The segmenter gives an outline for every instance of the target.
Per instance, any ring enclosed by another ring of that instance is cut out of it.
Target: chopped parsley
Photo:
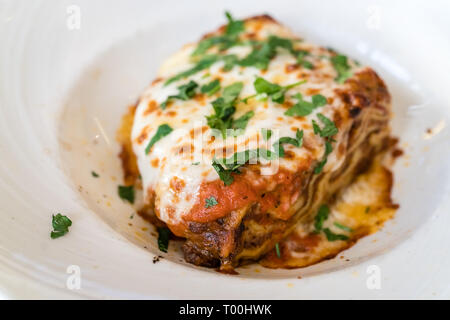
[[[69,228],[72,224],[72,221],[66,216],[59,213],[56,216],[52,214],[52,226],[54,230],[50,233],[51,238],[54,239],[58,238],[63,236],[69,232]]]
[[[179,92],[177,95],[172,95],[167,98],[160,106],[163,110],[167,107],[167,103],[171,100],[173,99],[177,99],[186,101],[193,97],[195,94],[195,89],[199,86],[196,82],[191,80],[190,82],[184,85],[178,86]]]
[[[239,168],[251,160],[256,159],[263,158],[267,160],[273,160],[286,155],[282,144],[291,144],[297,147],[301,147],[303,143],[303,130],[297,130],[295,138],[289,137],[283,137],[281,138],[273,144],[274,151],[268,150],[264,148],[252,149],[234,153],[234,155],[228,158],[216,159],[214,157],[212,165],[225,185],[230,185],[234,180],[232,173],[240,174]],[[263,137],[270,138],[272,130],[262,129]]]
[[[321,106],[323,106],[327,104],[327,99],[323,95],[317,94],[312,96],[312,102],[305,101],[300,93],[298,93],[292,97],[295,98],[299,101],[285,112],[285,115],[290,116],[306,116],[310,114],[313,110]]]
[[[348,236],[340,234],[336,234],[332,232],[329,228],[323,228],[323,223],[328,219],[330,211],[328,206],[324,204],[325,205],[321,205],[315,218],[314,228],[315,228],[314,232],[317,233],[323,231],[328,241],[344,240],[348,240],[349,238]],[[342,229],[347,228],[343,230],[350,231],[351,231],[351,229],[340,224],[336,222],[335,221],[334,225],[337,226]]]
[[[167,85],[171,83],[190,76],[197,73],[198,72],[208,68],[216,62],[219,61],[220,57],[216,55],[206,55],[200,60],[191,68],[176,75],[170,78],[166,81],[164,85]]]
[[[217,205],[218,203],[217,199],[215,197],[211,196],[210,198],[205,199],[205,208],[209,208]]]
[[[281,258],[281,254],[279,246],[279,243],[276,243],[275,246],[276,253],[278,258]]]
[[[267,160],[273,160],[277,158],[277,154],[269,150],[262,148],[257,149],[252,149],[234,153],[231,157],[227,158],[218,159],[214,158],[212,165],[218,174],[220,179],[223,181],[226,186],[230,185],[234,180],[232,173],[240,174],[239,168],[243,166],[251,160],[260,158],[261,157]]]
[[[272,83],[260,77],[257,77],[254,82],[254,88],[257,93],[251,96],[244,98],[242,101],[246,103],[249,99],[257,97],[271,97],[272,101],[278,103],[284,103],[285,95],[286,91],[297,86],[302,84],[306,82],[306,80],[300,81],[290,85],[285,86],[281,86],[277,84]]]
[[[160,251],[167,253],[168,249],[169,241],[171,233],[171,232],[167,227],[157,228],[158,234],[158,246]]]
[[[325,151],[324,155],[322,159],[316,166],[314,169],[314,173],[317,174],[321,173],[323,169],[327,162],[328,156],[333,150],[331,143],[327,140],[325,142]]]
[[[274,58],[277,52],[277,48],[283,48],[293,53],[294,53],[292,40],[278,37],[273,35],[268,37],[267,41],[261,42],[255,42],[253,48],[252,52],[238,63],[242,66],[251,66],[260,69],[267,69],[271,59]]]
[[[226,26],[225,33],[222,35],[210,37],[200,41],[197,47],[192,54],[193,57],[198,56],[206,53],[211,47],[218,45],[220,51],[225,50],[240,43],[238,38],[239,34],[245,30],[244,25],[244,21],[234,19],[229,12],[225,13],[228,21],[228,25]]]
[[[235,129],[245,129],[247,125],[249,120],[254,116],[254,111],[249,111],[245,113],[245,114],[238,118],[234,120],[233,119],[232,128]]]
[[[215,93],[220,90],[220,81],[216,79],[209,83],[202,86],[201,88],[201,92],[206,94],[209,96],[213,95]]]
[[[297,59],[297,63],[305,68],[309,69],[313,69],[314,67],[312,63],[304,59],[305,57],[309,55],[309,52],[304,50],[299,50],[297,53],[296,57]]]
[[[221,133],[223,138],[226,138],[226,129],[245,129],[249,119],[254,115],[253,111],[249,111],[241,117],[235,120],[232,117],[236,110],[235,105],[238,97],[243,87],[243,82],[236,82],[224,88],[222,96],[212,102],[213,108],[215,112],[214,114],[206,117],[208,125],[213,129],[218,129]]]
[[[228,11],[224,13],[225,14],[228,20],[228,24],[226,28],[225,34],[229,36],[236,36],[240,34],[240,33],[244,31],[244,21],[238,20],[234,20],[234,19]]]
[[[239,60],[237,56],[235,55],[224,55],[222,59],[224,62],[223,72],[224,71],[226,72],[232,70],[234,66],[238,64]]]
[[[332,242],[333,241],[341,240],[344,241],[349,239],[349,237],[345,235],[341,234],[336,234],[332,232],[329,228],[324,228],[323,231],[324,232],[326,236],[328,241]]]
[[[99,173],[98,175],[95,171],[91,171],[91,175],[95,178],[98,178],[99,177]]]
[[[272,134],[272,130],[264,128],[261,129],[262,135],[264,140],[267,141],[271,138]]]
[[[301,147],[303,144],[303,130],[301,130],[301,131],[297,129],[296,136],[296,138],[288,137],[283,137],[273,144],[275,154],[276,154],[280,157],[284,157],[285,153],[284,149],[282,145],[285,144],[289,144],[293,145],[297,147]]]
[[[200,162],[194,162],[191,164],[195,166],[200,164]]]
[[[119,197],[123,200],[130,202],[132,204],[134,203],[135,197],[134,187],[132,186],[123,186],[119,185],[118,187],[118,191]]]
[[[324,128],[320,128],[320,127],[315,120],[312,120],[313,127],[314,131],[315,134],[319,134],[322,137],[331,137],[338,133],[338,130],[334,122],[322,114],[318,112],[317,116],[320,121],[324,124]]]
[[[221,180],[225,183],[223,184],[227,186],[231,185],[234,180],[234,179],[231,174],[233,172],[239,173],[237,170],[229,169],[223,167],[222,164],[217,161],[217,159],[213,159],[212,167],[213,166],[219,176],[220,180]]]
[[[348,78],[352,76],[351,68],[349,64],[348,65],[348,60],[346,56],[342,55],[336,55],[331,58],[331,62],[338,75],[335,79],[336,82],[340,83],[344,83]]]
[[[334,225],[335,226],[338,228],[348,232],[352,232],[353,230],[353,229],[347,226],[341,224],[337,222],[335,222]]]
[[[174,130],[167,124],[163,124],[158,127],[157,131],[150,141],[145,150],[145,153],[148,154],[155,143],[172,132]]]
[[[321,231],[323,227],[323,223],[328,219],[330,211],[328,206],[324,204],[322,205],[321,205],[315,217],[315,221],[314,226],[316,234],[317,233]]]

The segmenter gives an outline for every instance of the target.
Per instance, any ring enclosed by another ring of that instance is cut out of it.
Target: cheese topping
[[[176,225],[183,221],[198,201],[202,183],[218,180],[219,176],[212,166],[213,159],[228,158],[234,153],[263,147],[272,151],[272,144],[282,137],[296,138],[296,130],[303,130],[303,146],[299,147],[289,144],[282,145],[289,156],[261,163],[262,174],[270,175],[281,169],[294,172],[305,162],[317,163],[322,160],[325,152],[325,139],[313,131],[312,120],[323,126],[318,117],[318,112],[330,119],[334,119],[342,102],[334,90],[346,85],[336,82],[337,72],[330,58],[336,56],[334,52],[300,40],[286,28],[270,20],[245,21],[245,30],[238,37],[243,43],[219,52],[217,47],[208,48],[207,55],[236,55],[238,59],[243,59],[251,53],[253,46],[245,44],[245,40],[262,41],[273,35],[292,40],[295,49],[308,52],[304,59],[313,65],[313,70],[301,65],[296,57],[287,49],[278,47],[266,70],[262,70],[255,67],[235,65],[228,71],[224,70],[225,61],[220,59],[207,68],[166,85],[168,79],[195,66],[200,58],[192,56],[199,43],[187,45],[174,55],[163,65],[158,78],[142,95],[137,107],[132,132],[132,142],[147,199],[154,196],[155,210],[159,218],[170,225]],[[212,102],[221,96],[224,88],[237,82],[242,82],[243,87],[235,104],[236,111],[232,119],[236,119],[250,111],[254,112],[245,129],[240,135],[223,137],[215,133],[208,125],[206,117],[214,114]],[[264,100],[259,97],[249,99],[246,104],[242,99],[255,94],[254,82],[257,76],[284,87],[306,79],[306,83],[287,89],[284,103],[273,102],[270,97]],[[307,116],[289,116],[284,113],[298,101],[293,96],[300,92],[304,100],[310,102],[313,95],[320,94],[327,98],[326,105],[316,108]],[[344,155],[336,151],[347,147],[339,145],[348,140],[341,136],[345,130],[340,130],[334,137],[333,149],[322,171],[331,171],[337,169],[344,159]],[[169,96],[178,95],[179,87],[192,81],[199,85],[193,97],[185,100],[175,98],[167,100]],[[150,148],[146,148],[161,126],[166,124],[174,130],[160,139]],[[210,96],[200,92],[199,88],[218,79],[222,88]],[[268,141],[263,140],[262,129],[272,129],[272,135]],[[360,67],[349,60],[352,72],[357,72]],[[220,30],[210,36],[220,35],[224,31]],[[346,121],[339,121],[338,130]],[[166,108],[161,107],[167,101]]]

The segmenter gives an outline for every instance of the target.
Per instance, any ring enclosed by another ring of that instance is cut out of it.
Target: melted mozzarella
[[[272,144],[281,137],[295,137],[297,129],[304,130],[304,141],[309,147],[298,148],[291,145],[284,145],[285,150],[293,151],[294,157],[279,159],[278,168],[295,171],[303,159],[321,160],[324,153],[324,140],[313,133],[311,122],[319,112],[332,119],[336,110],[341,103],[334,90],[339,86],[334,80],[336,73],[329,59],[330,53],[324,49],[305,42],[295,42],[296,47],[312,52],[309,58],[315,66],[314,71],[303,68],[289,70],[290,66],[295,66],[296,60],[294,56],[284,49],[278,49],[278,54],[271,60],[268,70],[262,71],[253,67],[242,67],[236,66],[229,72],[222,71],[224,63],[220,60],[210,67],[189,77],[164,86],[166,79],[192,67],[191,55],[197,44],[187,45],[164,64],[159,75],[161,80],[153,83],[142,95],[136,111],[132,134],[132,141],[143,183],[144,190],[154,191],[156,212],[162,221],[172,224],[179,223],[197,201],[200,186],[203,182],[220,179],[211,164],[214,158],[230,157],[233,153],[262,146],[263,141],[261,132],[262,128],[272,129],[273,134],[266,147],[270,149]],[[289,90],[286,94],[286,101],[296,102],[291,96],[299,92],[303,95],[304,99],[310,101],[312,95],[319,93],[328,98],[332,98],[332,103],[317,109],[306,117],[291,117],[283,115],[289,106],[268,101],[249,100],[248,104],[237,103],[235,119],[252,109],[255,114],[249,121],[244,133],[239,137],[212,138],[213,131],[207,125],[206,117],[214,113],[211,102],[220,97],[221,91],[210,97],[203,95],[184,101],[175,99],[164,111],[158,107],[168,96],[177,94],[179,86],[193,80],[201,86],[219,78],[223,88],[236,82],[242,82],[244,86],[239,97],[241,98],[255,94],[253,83],[257,76],[284,86],[306,79],[306,83]],[[260,27],[246,22],[246,32],[256,34],[258,38],[265,38],[270,35],[277,35],[281,37],[296,38],[289,30],[273,22],[266,22]],[[174,131],[156,143],[147,155],[145,151],[147,145],[161,124],[169,124]],[[344,159],[333,151],[323,171],[336,169]],[[245,57],[252,49],[248,46],[236,46],[227,50],[226,54],[234,54],[241,58]],[[338,141],[333,145],[334,150],[338,149],[341,138],[340,133],[334,138]],[[222,149],[233,151],[227,154],[219,154]]]

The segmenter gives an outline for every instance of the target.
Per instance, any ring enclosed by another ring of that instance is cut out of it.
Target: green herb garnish
[[[172,95],[167,98],[160,106],[163,111],[167,106],[167,104],[170,100],[175,99],[186,101],[193,97],[195,94],[195,90],[198,86],[199,85],[195,82],[191,80],[190,82],[184,85],[178,86],[179,92],[177,95]]]
[[[132,204],[134,203],[135,197],[134,187],[132,186],[123,186],[119,185],[118,188],[118,193],[120,198],[129,202]]]
[[[338,228],[348,232],[352,232],[353,230],[353,229],[347,226],[341,224],[337,222],[335,222],[334,225],[335,226]]]
[[[296,57],[297,59],[297,63],[305,68],[309,69],[313,69],[314,67],[312,63],[304,59],[305,57],[309,55],[309,52],[304,50],[298,50],[297,53]]]
[[[232,117],[236,110],[235,106],[234,106],[241,91],[243,87],[243,82],[236,82],[229,86],[224,89],[221,97],[213,101],[212,103],[215,114],[206,117],[208,125],[213,129],[218,129],[221,133],[223,138],[226,138],[226,130],[234,128],[244,129],[248,121],[253,115],[252,112],[245,114],[242,119],[240,118],[238,123],[236,124]]]
[[[273,160],[277,158],[277,154],[271,151],[264,148],[260,148],[258,149],[252,149],[234,153],[231,157],[227,158],[218,159],[214,158],[212,165],[225,185],[230,185],[234,180],[232,173],[240,174],[239,168],[245,165],[249,161],[254,159],[258,159],[261,157],[267,160]]]
[[[222,51],[239,44],[239,40],[238,35],[244,31],[244,21],[238,20],[234,20],[230,13],[226,12],[225,14],[228,21],[228,25],[226,26],[225,33],[222,35],[210,37],[200,41],[197,47],[192,54],[192,56],[197,56],[201,55],[205,53],[214,46],[218,45],[220,50]]]
[[[168,249],[169,241],[171,233],[171,231],[166,227],[162,227],[164,228],[159,228],[157,229],[158,233],[158,246],[160,251],[167,253]]]
[[[314,222],[315,232],[317,233],[321,231],[323,227],[323,223],[328,219],[330,211],[328,206],[324,204],[322,205],[321,205],[315,217],[315,224]]]
[[[333,150],[331,143],[327,140],[326,142],[325,140],[325,151],[324,155],[322,159],[316,166],[314,169],[314,173],[317,174],[321,173],[323,169],[327,162],[328,156]]]
[[[72,221],[66,216],[59,213],[56,216],[52,214],[52,226],[54,230],[50,233],[51,238],[54,239],[58,238],[63,236],[69,232],[69,228],[72,224]]]
[[[322,137],[331,137],[338,133],[338,130],[334,122],[320,113],[318,113],[317,116],[322,123],[324,124],[324,128],[320,128],[316,121],[312,120],[314,132],[315,134],[319,134]]]
[[[176,75],[170,78],[166,81],[164,85],[167,85],[171,83],[190,76],[198,72],[208,68],[216,62],[219,61],[220,57],[216,55],[206,55],[191,68]]]
[[[276,253],[278,258],[281,258],[281,254],[279,246],[279,243],[276,243],[275,246]]]
[[[216,79],[209,83],[202,86],[201,88],[201,92],[206,94],[209,96],[213,95],[215,93],[220,90],[220,81]]]
[[[242,66],[251,66],[263,70],[267,69],[271,59],[275,56],[277,52],[277,48],[283,48],[293,52],[293,47],[292,40],[278,37],[273,35],[269,36],[268,40],[264,42],[255,42],[253,50],[250,54],[238,63]]]
[[[96,178],[100,177],[98,176],[100,175],[95,172],[96,171],[91,171],[91,175]]]
[[[303,130],[301,130],[301,131],[297,129],[296,136],[296,138],[287,137],[283,137],[273,144],[274,152],[280,157],[284,157],[285,153],[283,146],[283,144],[289,144],[293,145],[297,147],[301,147],[303,143]]]
[[[220,180],[222,180],[226,186],[231,185],[231,184],[234,180],[234,179],[230,173],[237,172],[236,170],[228,169],[224,168],[217,160],[218,159],[213,159],[212,167],[215,169],[219,176]]]
[[[331,62],[336,71],[338,75],[335,79],[336,82],[340,83],[344,83],[348,78],[352,76],[351,68],[349,64],[348,65],[348,60],[346,56],[342,55],[336,55],[331,58]]]
[[[254,88],[257,93],[241,100],[246,103],[247,103],[249,99],[262,96],[267,97],[271,97],[272,101],[278,103],[284,103],[285,95],[286,91],[299,85],[306,83],[306,80],[300,81],[290,85],[285,86],[281,86],[277,84],[272,83],[260,77],[257,77],[254,82]]]
[[[298,93],[292,97],[295,98],[299,101],[285,112],[285,115],[290,116],[306,116],[310,114],[313,110],[321,106],[323,106],[327,104],[327,100],[324,96],[319,94],[312,96],[312,102],[305,101],[300,93]]]
[[[261,129],[262,135],[264,140],[267,141],[271,138],[272,134],[272,130],[264,128]]]
[[[328,241],[335,241],[340,240],[344,241],[349,239],[349,237],[345,235],[341,234],[336,234],[332,232],[329,228],[322,229],[326,236]]]
[[[205,208],[209,208],[217,205],[218,203],[217,199],[215,197],[211,196],[210,198],[205,199]]]
[[[231,36],[236,36],[242,32],[244,31],[244,22],[240,20],[234,20],[230,13],[227,11],[225,14],[228,20],[228,24],[226,28],[225,34]]]
[[[145,153],[148,154],[155,143],[162,139],[164,137],[171,133],[174,130],[167,124],[163,124],[158,127],[157,131],[150,141],[145,150]]]
[[[240,129],[244,130],[245,129],[247,125],[249,120],[254,116],[254,111],[249,111],[245,113],[245,114],[238,118],[232,121],[232,128],[235,129]]]

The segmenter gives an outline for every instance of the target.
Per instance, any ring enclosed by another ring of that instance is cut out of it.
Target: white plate
[[[220,298],[224,299],[393,298],[450,298],[450,258],[448,254],[450,215],[450,101],[449,97],[450,43],[449,4],[443,1],[394,2],[390,1],[257,1],[189,1],[22,1],[0,1],[0,160],[0,296],[12,298]],[[256,265],[239,269],[240,276],[228,276],[206,269],[186,265],[174,244],[167,256],[155,265],[151,262],[158,251],[150,232],[138,229],[146,225],[137,217],[129,219],[134,210],[117,198],[116,187],[121,181],[115,134],[121,115],[151,80],[164,57],[222,23],[225,8],[238,17],[269,13],[307,39],[336,49],[374,67],[386,81],[392,93],[395,113],[393,127],[405,153],[395,167],[394,199],[401,204],[395,219],[375,235],[365,238],[336,258],[305,269],[289,270],[268,270]],[[50,240],[51,215],[59,212],[67,215],[74,221],[68,236],[55,240]],[[69,266],[79,266],[81,273],[81,288],[70,290],[67,285]],[[379,274],[381,289],[373,288],[374,280]],[[101,178],[91,178],[91,170],[97,171]],[[81,18],[77,29],[77,10]]]

